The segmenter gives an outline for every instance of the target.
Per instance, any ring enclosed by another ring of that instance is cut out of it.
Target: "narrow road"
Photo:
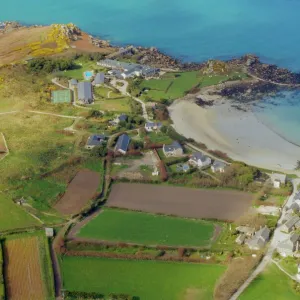
[[[282,268],[278,262],[272,259],[272,262],[283,272],[289,277],[293,280],[296,281],[300,282],[299,281],[299,278],[298,280],[297,276],[289,274],[287,271]]]
[[[33,111],[29,110],[27,111],[32,113],[46,115],[52,116],[64,118],[72,119],[76,120],[74,119],[80,119],[84,117],[72,116],[70,116],[58,114],[51,113],[38,111]]]
[[[5,137],[3,133],[1,133],[2,138],[4,143],[4,145],[6,149],[6,153],[4,153],[4,155],[0,158],[0,162],[2,160],[10,154],[10,152],[6,141]]]
[[[277,223],[277,225],[274,231],[273,236],[270,242],[269,241],[269,246],[265,255],[261,262],[259,264],[250,276],[236,292],[230,299],[231,300],[237,300],[238,298],[246,289],[251,283],[266,267],[272,260],[272,256],[279,242],[286,238],[286,234],[282,233],[280,229],[282,219],[283,219],[284,215],[283,213]],[[282,212],[286,206],[290,206],[293,203],[295,195],[297,191],[297,187],[300,182],[299,178],[292,180],[293,186],[293,193],[287,200],[282,208]]]
[[[69,89],[69,87],[67,87],[61,84],[57,81],[57,78],[54,78],[50,81],[52,81],[52,83],[64,89]]]
[[[141,104],[143,112],[143,116],[146,121],[149,122],[149,118],[146,107],[145,103],[143,101],[136,97],[134,97],[127,92],[128,82],[124,80],[119,80],[113,79],[111,82],[111,83],[119,92],[125,96],[131,97],[132,99]],[[122,86],[118,86],[118,82],[123,84]]]
[[[8,112],[4,112],[0,113],[0,115],[5,115],[18,113],[21,111],[10,111]]]

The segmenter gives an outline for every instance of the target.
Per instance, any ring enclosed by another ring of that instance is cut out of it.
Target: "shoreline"
[[[231,158],[238,161],[242,161],[250,165],[277,171],[288,173],[298,173],[295,170],[296,163],[300,156],[300,147],[286,140],[259,121],[252,111],[240,112],[231,106],[230,100],[223,100],[211,107],[205,108],[198,106],[194,101],[181,99],[174,102],[169,109],[171,118],[174,123],[174,128],[181,134],[198,142],[203,143],[210,149],[224,152]]]
[[[136,44],[135,48],[143,54],[140,60],[148,56],[149,60],[142,63],[154,66],[164,64],[167,66],[160,66],[160,68],[178,68],[178,71],[185,71],[200,70],[210,62],[221,62],[230,67],[237,67],[241,68],[251,77],[260,81],[288,87],[293,87],[300,86],[300,73],[296,73],[288,69],[279,67],[273,64],[261,62],[258,56],[254,54],[245,54],[241,56],[234,56],[230,59],[226,60],[221,60],[216,58],[199,62],[185,62],[180,59],[169,54],[155,47],[150,47],[138,46],[138,42],[131,45],[120,44],[118,45],[110,44],[110,41],[105,39],[105,34],[103,39],[87,32],[83,31],[73,23],[68,23],[73,25],[83,35],[87,35],[90,39],[91,45],[100,48],[102,47],[97,45],[97,43],[104,44],[112,49],[118,50],[123,47],[129,47]],[[34,24],[28,24],[15,21],[0,21],[0,24],[5,24],[4,29],[0,27],[0,36],[6,34],[5,30],[7,25],[14,24],[16,28],[31,28],[36,27],[41,28],[48,27],[55,24],[44,25]],[[59,24],[63,26],[67,24]],[[80,37],[80,33],[76,38]],[[70,45],[75,41],[71,41]]]

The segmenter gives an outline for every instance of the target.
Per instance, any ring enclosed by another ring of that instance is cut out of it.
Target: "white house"
[[[272,173],[270,177],[274,187],[276,188],[280,188],[282,186],[280,185],[285,185],[287,180],[287,176],[285,174],[273,173]]]
[[[213,173],[217,173],[218,172],[223,173],[225,172],[225,168],[228,166],[223,162],[215,160],[211,167],[211,169]]]
[[[189,163],[192,165],[196,166],[200,168],[208,166],[211,164],[211,158],[207,156],[200,152],[196,152],[192,154],[189,160]]]
[[[145,125],[145,130],[148,132],[159,131],[161,129],[162,125],[162,123],[148,122],[146,122]]]

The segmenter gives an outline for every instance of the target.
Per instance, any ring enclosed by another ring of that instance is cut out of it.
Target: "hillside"
[[[100,48],[93,45],[88,34],[83,32],[73,24],[62,25],[60,24],[54,24],[50,26],[41,26],[23,27],[19,25],[11,26],[9,22],[5,29],[0,30],[0,66],[8,64],[15,63],[30,59],[35,57],[46,56],[50,56],[60,54],[66,54],[78,52],[94,52],[109,53],[114,49],[108,45]]]

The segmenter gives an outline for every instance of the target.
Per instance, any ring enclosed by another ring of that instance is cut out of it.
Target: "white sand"
[[[177,100],[170,106],[170,114],[176,130],[185,136],[207,145],[209,149],[219,150],[227,153],[229,157],[256,166],[281,171],[293,171],[295,167],[297,160],[300,160],[300,148],[288,142],[261,123],[252,112],[244,112],[231,108],[230,104],[223,101],[223,103],[210,108],[201,108],[192,101],[182,100]]]

